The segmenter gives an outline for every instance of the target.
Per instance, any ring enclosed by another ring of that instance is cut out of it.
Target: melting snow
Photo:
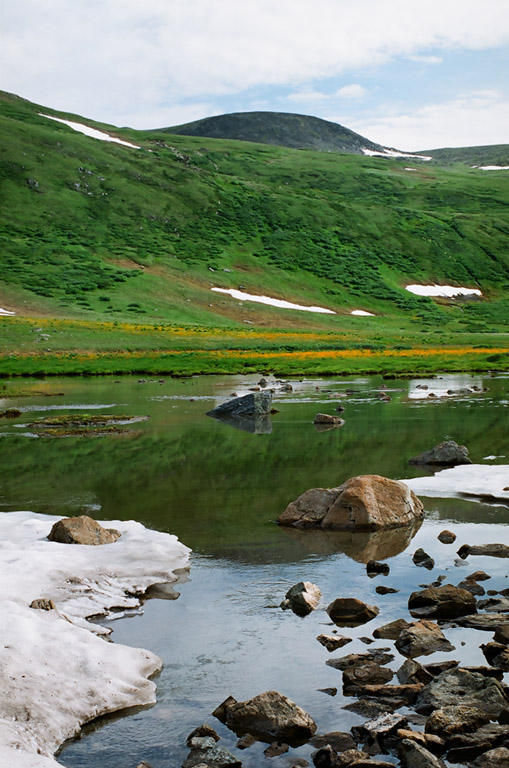
[[[259,295],[253,295],[234,289],[213,288],[210,290],[217,292],[231,295],[232,297],[241,301],[249,301],[256,302],[276,307],[287,309],[292,309],[319,313],[336,314],[333,310],[315,306],[306,306],[300,305],[286,301]]]
[[[83,124],[59,118],[41,113],[37,113],[41,116],[64,124],[76,131],[93,138],[120,144],[128,147],[141,149],[141,147],[120,139],[111,135]]]
[[[354,310],[349,314],[357,316],[374,316],[374,314],[370,312],[362,310]]]
[[[15,315],[15,312],[3,309],[4,308],[0,308],[0,316],[10,316]]]
[[[443,285],[426,285],[412,284],[406,286],[406,290],[416,295],[422,296],[441,297],[452,297],[460,295],[475,295],[482,296],[482,292],[477,289]]]
[[[490,498],[509,503],[509,465],[485,465],[474,464],[470,465],[462,465],[440,471],[433,476],[429,476],[409,479],[404,481],[416,494],[431,497],[455,497],[470,496],[480,498]]]
[[[370,156],[377,156],[391,158],[413,158],[420,159],[426,161],[430,161],[433,157],[412,153],[404,153],[389,149],[383,149],[383,151],[370,150],[363,147],[362,151],[365,155]]]
[[[160,659],[148,651],[107,642],[97,634],[109,631],[84,620],[90,616],[107,613],[112,607],[131,609],[140,606],[138,597],[153,583],[176,581],[175,570],[187,566],[189,550],[173,536],[149,530],[135,521],[105,523],[120,530],[122,537],[113,544],[98,546],[67,545],[48,541],[47,535],[57,518],[28,512],[13,512],[0,515],[0,579],[3,586],[0,608],[2,617],[2,642],[0,646],[0,665],[3,671],[0,695],[0,764],[16,768],[58,768],[51,756],[64,740],[78,733],[82,723],[105,713],[155,702],[155,684],[147,678],[161,667]],[[28,608],[35,598],[53,599],[57,609],[48,611]]]

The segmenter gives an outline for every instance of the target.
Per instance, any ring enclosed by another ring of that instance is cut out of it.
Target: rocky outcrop
[[[447,652],[455,649],[444,635],[436,623],[426,620],[420,620],[409,625],[401,631],[395,643],[396,647],[401,654],[409,658],[414,658],[423,655],[428,655],[434,652],[439,651]]]
[[[285,696],[275,691],[268,691],[243,702],[238,702],[232,697],[228,697],[212,714],[239,735],[248,733],[263,741],[271,742],[275,740],[284,742],[294,746],[304,743],[316,732],[317,726],[313,719],[300,707]]]
[[[468,451],[466,447],[458,445],[456,442],[452,441],[445,441],[426,451],[410,459],[408,463],[417,464],[428,464],[446,466],[453,466],[473,463],[468,457]]]
[[[364,475],[351,478],[339,487],[331,489],[312,489],[305,492],[295,501],[290,503],[278,520],[279,525],[302,528],[317,527],[325,529],[356,530],[372,530],[420,525],[424,515],[423,506],[417,497],[404,483],[376,475]]]
[[[106,529],[90,517],[85,515],[76,517],[61,519],[54,524],[47,538],[51,541],[68,544],[99,545],[114,543],[120,536],[120,532],[114,529]]]
[[[450,619],[476,613],[477,609],[476,599],[470,591],[450,585],[432,587],[419,591],[414,592],[409,596],[408,607],[413,617],[423,617],[441,619]]]
[[[366,623],[378,615],[379,609],[375,606],[371,606],[356,598],[337,598],[326,609],[329,616],[334,623],[338,626],[356,626]]]
[[[310,582],[299,582],[288,590],[280,607],[285,610],[290,609],[294,611],[297,615],[304,616],[313,611],[319,604],[321,597],[321,592],[319,588]]]

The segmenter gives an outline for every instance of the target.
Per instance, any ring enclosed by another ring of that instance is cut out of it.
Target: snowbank
[[[241,301],[249,301],[256,302],[276,307],[287,309],[292,309],[319,313],[336,314],[333,310],[315,306],[305,306],[296,304],[286,301],[259,295],[253,295],[234,289],[229,289],[215,288],[215,287],[210,290],[220,293],[232,295],[230,296]]]
[[[2,308],[0,308],[0,316],[12,316],[16,313]]]
[[[356,316],[374,316],[374,314],[370,312],[362,310],[354,310],[349,314]]]
[[[430,156],[426,156],[413,153],[404,153],[389,149],[386,148],[381,151],[370,150],[363,147],[362,151],[365,155],[370,156],[377,156],[389,158],[413,158],[420,159],[425,161],[429,161],[433,158]]]
[[[482,292],[478,289],[458,287],[459,286],[435,285],[426,285],[412,284],[405,286],[406,290],[416,295],[422,296],[441,297],[452,297],[460,295],[475,295],[482,296]]]
[[[490,499],[509,503],[509,465],[485,465],[473,464],[471,465],[462,465],[440,471],[436,475],[403,480],[418,496],[441,497],[471,497],[481,499]]]
[[[480,170],[488,171],[497,170],[509,170],[509,166],[508,166],[487,165],[489,166],[472,166],[473,168],[477,168]]]
[[[83,124],[59,118],[41,113],[37,113],[41,116],[64,124],[76,131],[93,138],[120,144],[127,147],[140,149],[141,147],[120,139],[111,135]]]
[[[146,529],[140,523],[115,521],[104,524],[118,529],[122,535],[115,543],[101,546],[68,545],[48,541],[46,537],[57,518],[26,512],[0,514],[0,579],[3,586],[0,609],[2,617],[2,642],[0,646],[0,666],[4,674],[0,694],[0,764],[20,768],[48,768],[59,765],[51,757],[61,743],[79,732],[81,724],[103,714],[128,707],[153,703],[155,699],[155,684],[147,678],[161,668],[161,660],[149,651],[109,643],[102,637],[108,630],[85,621],[86,617],[108,613],[111,608],[135,609],[140,605],[139,596],[153,583],[176,581],[175,570],[187,566],[189,551],[175,536]],[[30,603],[37,598],[52,599],[57,609],[47,611],[29,608]]]

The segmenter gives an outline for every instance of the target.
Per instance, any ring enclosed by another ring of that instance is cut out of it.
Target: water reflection
[[[272,433],[272,425],[270,416],[266,415],[247,417],[233,417],[225,414],[214,412],[208,412],[207,415],[233,428],[242,430],[249,433],[258,434],[268,434]]]
[[[343,531],[301,530],[285,527],[284,532],[299,545],[300,549],[316,555],[345,554],[349,557],[361,563],[366,563],[370,560],[382,560],[393,557],[404,551],[421,526],[420,520],[415,526],[410,526],[394,529],[369,532],[361,531]]]

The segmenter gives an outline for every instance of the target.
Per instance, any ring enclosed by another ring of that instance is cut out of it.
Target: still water
[[[312,748],[307,745],[276,758],[264,758],[262,743],[241,752],[235,748],[237,737],[209,714],[229,694],[240,700],[274,688],[303,706],[318,723],[319,732],[346,730],[365,719],[342,708],[353,700],[341,696],[341,673],[324,664],[328,658],[369,649],[360,638],[370,637],[374,628],[395,618],[408,617],[408,593],[443,574],[454,585],[474,570],[485,569],[492,577],[486,588],[498,590],[507,587],[507,561],[479,557],[457,562],[455,552],[463,543],[509,541],[509,509],[464,499],[424,499],[426,520],[411,542],[397,533],[379,536],[294,531],[277,527],[275,520],[288,503],[309,487],[334,487],[354,475],[373,473],[399,479],[426,473],[424,469],[409,465],[407,459],[448,438],[468,446],[472,462],[509,464],[507,417],[509,377],[454,375],[441,378],[382,382],[382,377],[292,381],[293,392],[274,394],[275,413],[259,433],[250,433],[209,418],[205,413],[228,394],[245,394],[258,377],[204,377],[140,381],[135,378],[72,378],[16,382],[16,388],[61,395],[0,399],[0,408],[19,407],[23,415],[12,422],[0,421],[0,511],[24,509],[63,516],[87,513],[99,519],[136,519],[150,527],[176,534],[193,551],[188,579],[177,585],[178,600],[147,600],[143,614],[108,622],[116,642],[145,647],[161,656],[165,665],[157,680],[158,702],[153,708],[104,719],[85,728],[81,739],[65,747],[58,759],[69,768],[134,768],[143,759],[156,768],[177,768],[187,754],[186,735],[202,722],[212,725],[246,768],[294,766],[297,758],[309,761]],[[301,618],[278,608],[289,586],[300,580],[310,580],[322,589],[322,609],[338,596],[355,596],[380,607],[380,616],[364,626],[340,631],[354,640],[330,656],[315,637],[333,629],[323,609]],[[89,412],[150,417],[124,428],[126,434],[52,439],[33,436],[29,423],[48,415]],[[457,650],[427,657],[428,661],[459,657],[464,664],[485,664],[479,645],[492,637],[478,631],[453,628],[445,632]],[[317,412],[334,413],[338,404],[344,405],[344,426],[319,433],[312,423]],[[388,559],[390,575],[368,579],[364,563],[371,558]],[[421,546],[436,559],[433,571],[415,567],[410,556]],[[440,544],[435,536],[446,527],[458,534],[454,546]],[[400,590],[396,595],[379,596],[374,589],[382,583]],[[476,394],[446,395],[464,387],[477,387]],[[339,693],[332,698],[318,689],[335,686]],[[397,652],[391,667],[396,670],[404,660]],[[379,398],[382,384],[391,399],[386,403]],[[380,641],[369,647],[393,646],[392,641]]]

